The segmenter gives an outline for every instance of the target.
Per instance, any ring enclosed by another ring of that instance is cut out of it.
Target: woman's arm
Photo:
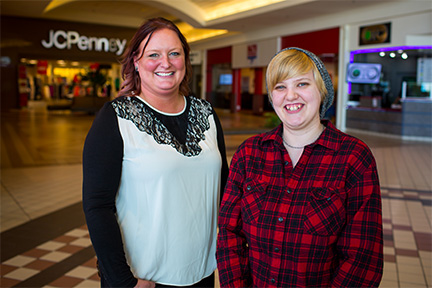
[[[369,151],[364,151],[362,157],[367,158],[367,152],[372,160],[368,168],[355,169],[361,176],[356,183],[348,192],[347,209],[348,221],[340,236],[337,246],[340,254],[340,264],[333,277],[332,287],[378,287],[382,277],[383,269],[383,245],[382,214],[381,195],[376,165],[371,153]]]
[[[220,287],[247,287],[252,283],[249,265],[248,250],[246,238],[242,230],[243,223],[242,222],[241,211],[242,185],[244,177],[244,164],[239,156],[242,145],[236,153],[231,163],[228,179],[221,205],[218,223],[219,230],[216,254],[217,258],[220,282]]]
[[[216,125],[217,131],[217,135],[218,147],[221,157],[222,161],[221,174],[221,184],[220,199],[222,199],[229,172],[228,167],[226,152],[226,148],[224,139],[224,135],[222,127],[219,119],[217,115],[213,109],[213,113]]]
[[[132,273],[129,266],[126,261],[120,229],[117,222],[116,215],[115,201],[120,181],[121,176],[123,153],[123,143],[118,126],[117,117],[111,103],[106,103],[97,115],[87,136],[85,141],[83,153],[83,206],[89,232],[99,263],[99,268],[103,276],[111,287],[133,287],[137,284],[137,280]]]

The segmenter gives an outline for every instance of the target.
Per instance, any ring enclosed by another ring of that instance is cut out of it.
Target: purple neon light
[[[350,52],[350,63],[353,63],[354,59],[354,55],[358,54],[371,53],[386,52],[391,51],[404,50],[425,49],[432,49],[432,46],[398,46],[394,47],[387,47],[375,48],[365,49],[355,50]],[[351,83],[348,83],[348,94],[352,93],[351,92]]]
[[[367,49],[355,50],[350,52],[350,63],[353,63],[354,58],[353,60],[355,54],[372,53],[384,52],[400,50],[405,50],[424,49],[432,49],[432,46],[397,46],[395,47],[389,47],[373,48]]]

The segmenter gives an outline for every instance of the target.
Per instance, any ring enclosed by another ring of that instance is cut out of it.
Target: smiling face
[[[271,93],[273,102],[274,110],[284,125],[287,129],[297,130],[320,124],[319,112],[321,101],[321,96],[312,71],[309,71],[308,73],[283,80],[277,83],[274,87]]]
[[[270,99],[276,113],[286,128],[293,130],[297,130],[314,125],[320,125],[320,107],[325,95],[328,93],[320,73],[312,60],[303,52],[293,49],[287,49],[280,52],[274,56],[267,67],[266,78],[266,83]]]
[[[166,96],[178,96],[179,92],[179,87],[185,75],[185,56],[181,41],[176,33],[169,29],[162,29],[154,32],[151,37],[143,53],[137,53],[143,56],[139,59],[135,59],[135,64],[138,68],[139,74],[141,81],[141,93],[144,98]],[[143,49],[148,37],[141,42],[140,51]]]

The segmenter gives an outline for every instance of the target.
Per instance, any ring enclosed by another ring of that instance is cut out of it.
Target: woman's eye
[[[298,86],[301,87],[309,85],[309,83],[303,82],[301,83],[299,83]]]
[[[274,90],[281,90],[285,88],[283,85],[279,85],[275,86]]]
[[[153,53],[151,54],[147,57],[154,58],[158,56],[158,54],[157,53]]]
[[[170,55],[173,56],[180,56],[180,53],[178,52],[171,52]]]

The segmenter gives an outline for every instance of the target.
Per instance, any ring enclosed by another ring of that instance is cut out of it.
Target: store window
[[[115,63],[100,63],[80,61],[50,60],[40,60],[22,58],[20,61],[23,73],[20,77],[19,81],[23,82],[25,89],[21,89],[28,92],[28,100],[43,100],[47,101],[64,99],[69,100],[75,97],[91,96],[106,97],[112,97],[118,91],[119,81],[118,81],[120,66]]]
[[[401,46],[399,47],[394,47],[367,49],[352,51],[351,56],[350,63],[347,70],[347,81],[349,84],[349,106],[355,106],[357,105],[375,108],[401,109],[401,101],[406,98],[417,99],[432,99],[432,46]]]

